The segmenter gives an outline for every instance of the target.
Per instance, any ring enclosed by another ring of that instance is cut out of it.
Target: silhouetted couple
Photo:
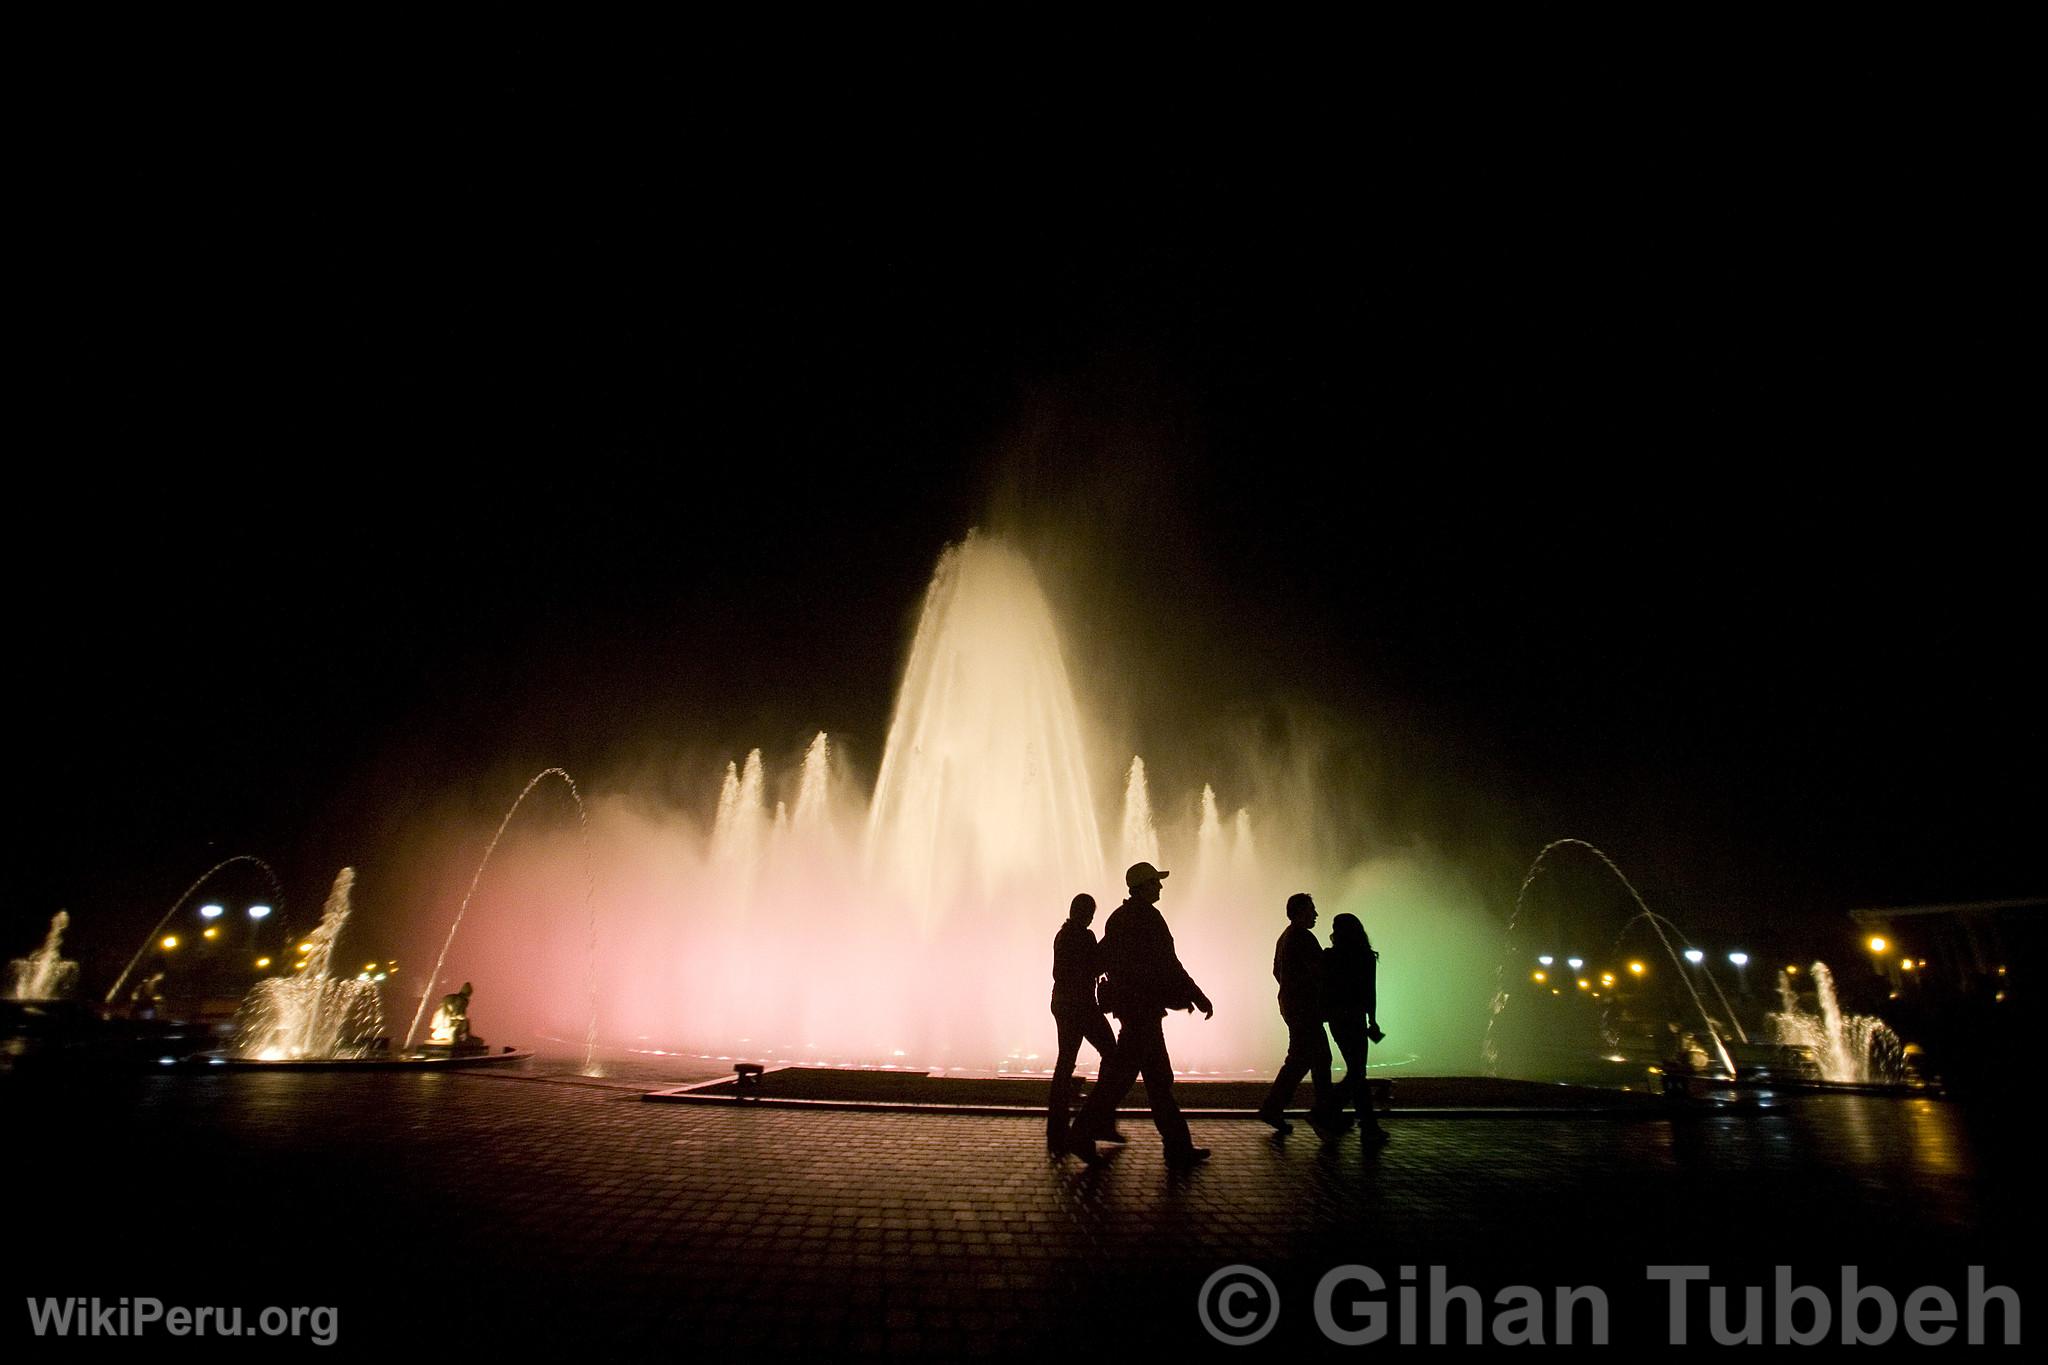
[[[1358,918],[1342,913],[1333,921],[1330,948],[1326,951],[1311,932],[1319,916],[1311,896],[1298,892],[1285,903],[1289,924],[1277,941],[1273,970],[1279,985],[1279,1009],[1288,1030],[1288,1053],[1258,1115],[1283,1135],[1293,1130],[1284,1113],[1304,1076],[1312,1078],[1313,1101],[1308,1120],[1327,1141],[1340,1136],[1351,1125],[1343,1110],[1353,1108],[1369,1142],[1384,1142],[1387,1136],[1376,1117],[1367,1080],[1367,1045],[1381,1036],[1376,1021],[1376,954]],[[1346,1077],[1341,1088],[1332,1082],[1332,1052],[1324,1030],[1325,1020],[1345,1059]]]
[[[1168,1009],[1200,1009],[1210,1019],[1214,1007],[1179,962],[1170,930],[1157,907],[1166,873],[1140,861],[1126,871],[1127,898],[1110,915],[1098,947],[1089,928],[1095,908],[1092,898],[1078,895],[1055,941],[1055,979],[1052,1007],[1059,1028],[1060,1048],[1054,1074],[1048,1118],[1048,1148],[1097,1162],[1096,1141],[1123,1141],[1114,1128],[1115,1111],[1142,1074],[1154,1124],[1160,1133],[1169,1169],[1184,1170],[1209,1157],[1209,1149],[1195,1147],[1173,1092],[1173,1074],[1162,1028]],[[1070,1127],[1065,1123],[1074,1063],[1083,1038],[1104,1058],[1096,1085]],[[1122,1030],[1111,1045],[1105,1010],[1118,1016]]]

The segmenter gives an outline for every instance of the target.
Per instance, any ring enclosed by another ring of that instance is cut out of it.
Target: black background
[[[1365,724],[1391,768],[1382,832],[1467,850],[1507,885],[1545,839],[1575,833],[1608,847],[1683,915],[1736,927],[1793,918],[1835,935],[1846,907],[2039,893],[2040,757],[2033,332],[2040,296],[2022,210],[2032,115],[2000,73],[1929,56],[1825,58],[1783,73],[1601,64],[1500,86],[1478,74],[1394,89],[1365,72],[1265,70],[1270,88],[1200,75],[1127,89],[1118,70],[917,89],[876,67],[784,82],[769,54],[726,83],[715,51],[616,83],[535,43],[302,82],[290,69],[79,78],[42,103],[22,172],[21,367],[8,552],[17,652],[9,943],[69,905],[88,952],[116,960],[193,873],[228,852],[267,852],[306,901],[342,861],[372,860],[395,811],[471,786],[492,810],[537,766],[607,770],[663,734],[730,751],[831,728],[875,761],[918,595],[941,546],[978,524],[1073,532],[1125,647],[1181,690],[1177,716],[1258,716],[1281,699]]]

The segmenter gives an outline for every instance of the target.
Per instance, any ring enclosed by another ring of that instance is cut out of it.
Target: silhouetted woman
[[[1344,1058],[1347,1076],[1338,1089],[1339,1113],[1346,1102],[1354,1108],[1366,1142],[1386,1141],[1387,1134],[1377,1120],[1367,1080],[1368,1045],[1376,1028],[1376,965],[1379,954],[1374,950],[1359,918],[1346,912],[1333,918],[1329,947],[1323,958],[1325,1011],[1330,1031]]]

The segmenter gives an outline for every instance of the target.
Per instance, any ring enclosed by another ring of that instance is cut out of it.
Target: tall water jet
[[[812,831],[823,827],[826,822],[829,785],[830,746],[827,733],[819,731],[805,752],[791,827],[798,831]]]
[[[1121,862],[1125,867],[1141,861],[1157,865],[1161,859],[1147,783],[1143,757],[1133,756],[1127,775],[1122,818]]]
[[[331,968],[335,946],[350,914],[354,868],[343,867],[335,879],[317,927],[305,936],[303,963],[293,975],[262,980],[246,996],[236,1018],[236,1051],[241,1057],[269,1061],[362,1057],[382,1032],[381,1000],[374,982],[358,979],[333,980]]]
[[[1077,709],[1052,614],[1028,561],[1008,544],[973,533],[943,554],[928,590],[887,740],[869,815],[866,852],[872,866],[905,896],[919,925],[928,928],[958,905],[982,902],[1008,881],[1037,881],[1046,869],[1059,869],[1066,880],[1099,880],[1104,864]]]
[[[1249,808],[1239,807],[1234,819],[1234,836],[1231,854],[1233,869],[1241,874],[1249,873],[1255,870],[1258,864],[1258,856],[1254,838],[1251,814]]]
[[[1202,790],[1197,835],[1198,869],[1205,877],[1225,871],[1225,847],[1223,830],[1213,785],[1205,784]]]
[[[736,874],[735,892],[743,897],[761,857],[768,818],[764,803],[764,773],[761,749],[755,748],[748,753],[743,770],[729,763],[713,831],[712,860]]]
[[[1904,1078],[1904,1055],[1901,1040],[1882,1020],[1872,1016],[1847,1014],[1842,1010],[1831,968],[1816,960],[1809,969],[1815,988],[1816,1014],[1804,1011],[1788,974],[1780,972],[1778,982],[1781,1010],[1768,1016],[1777,1043],[1804,1048],[1812,1053],[1824,1081],[1853,1084],[1896,1083]]]
[[[587,811],[574,778],[560,767],[550,767],[533,775],[507,809],[480,860],[432,970],[423,987],[417,1009],[404,1041],[404,1049],[410,1052],[429,1001],[433,998],[454,941],[483,875],[511,821],[529,795],[548,777],[558,778],[567,786],[577,812],[584,859],[585,905],[588,921],[588,981],[589,1009],[584,1070],[588,1075],[596,1072],[595,1056],[598,996],[596,971],[597,943],[594,866],[591,855]]]
[[[12,981],[10,995],[12,999],[25,1001],[59,999],[69,994],[77,979],[78,964],[61,958],[61,940],[69,922],[68,912],[60,909],[52,918],[45,940],[33,954],[10,962]]]

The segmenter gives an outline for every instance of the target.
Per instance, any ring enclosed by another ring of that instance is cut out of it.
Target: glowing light
[[[1574,971],[1581,969],[1584,964],[1584,959],[1575,956],[1567,958],[1567,966]]]
[[[260,920],[269,916],[272,911],[272,907],[266,904],[254,904],[249,907],[247,912],[250,918]]]
[[[1628,969],[1631,974],[1638,976],[1643,975],[1646,969],[1645,963],[1639,961],[1631,961],[1628,965]]]
[[[199,913],[202,918],[210,920],[219,918],[225,913],[223,905],[211,903],[200,907]]]
[[[1602,973],[1600,977],[1601,984],[1606,987],[1610,987],[1614,985],[1616,979],[1613,973]]]
[[[1542,970],[1537,970],[1532,973],[1532,981],[1539,983],[1547,982],[1547,973]]]
[[[1736,951],[1728,954],[1728,959],[1731,964],[1739,968],[1745,967],[1749,961],[1749,955],[1745,952]]]
[[[302,955],[309,954],[313,951],[314,945],[310,942],[302,942],[298,947],[298,952]]]
[[[303,959],[296,962],[294,966],[294,971],[304,971],[308,966],[308,961]]]
[[[272,964],[272,959],[267,956],[263,956],[256,959],[254,965],[256,969],[260,970],[268,968]]]
[[[1539,956],[1537,960],[1541,966],[1546,967],[1553,965],[1554,961],[1554,956],[1547,954]]]
[[[1885,952],[1890,944],[1883,936],[1874,936],[1870,937],[1867,944],[1869,951],[1875,954],[1881,954]]]
[[[218,938],[219,934],[219,930],[217,926],[209,926],[203,930],[202,937],[207,940],[214,940]]]
[[[1689,948],[1684,951],[1683,955],[1688,962],[1696,966],[1703,963],[1705,956],[1704,951],[1696,948]]]
[[[181,941],[177,935],[167,935],[161,941],[160,947],[167,951],[176,949]]]
[[[1577,978],[1577,988],[1581,990],[1590,990],[1590,982],[1585,978]]]
[[[1800,968],[1795,964],[1788,964],[1783,970],[1786,975],[1798,975]]]
[[[1915,964],[1913,959],[1909,958],[1902,958],[1900,964],[1901,971],[1910,971],[1914,969]]]

